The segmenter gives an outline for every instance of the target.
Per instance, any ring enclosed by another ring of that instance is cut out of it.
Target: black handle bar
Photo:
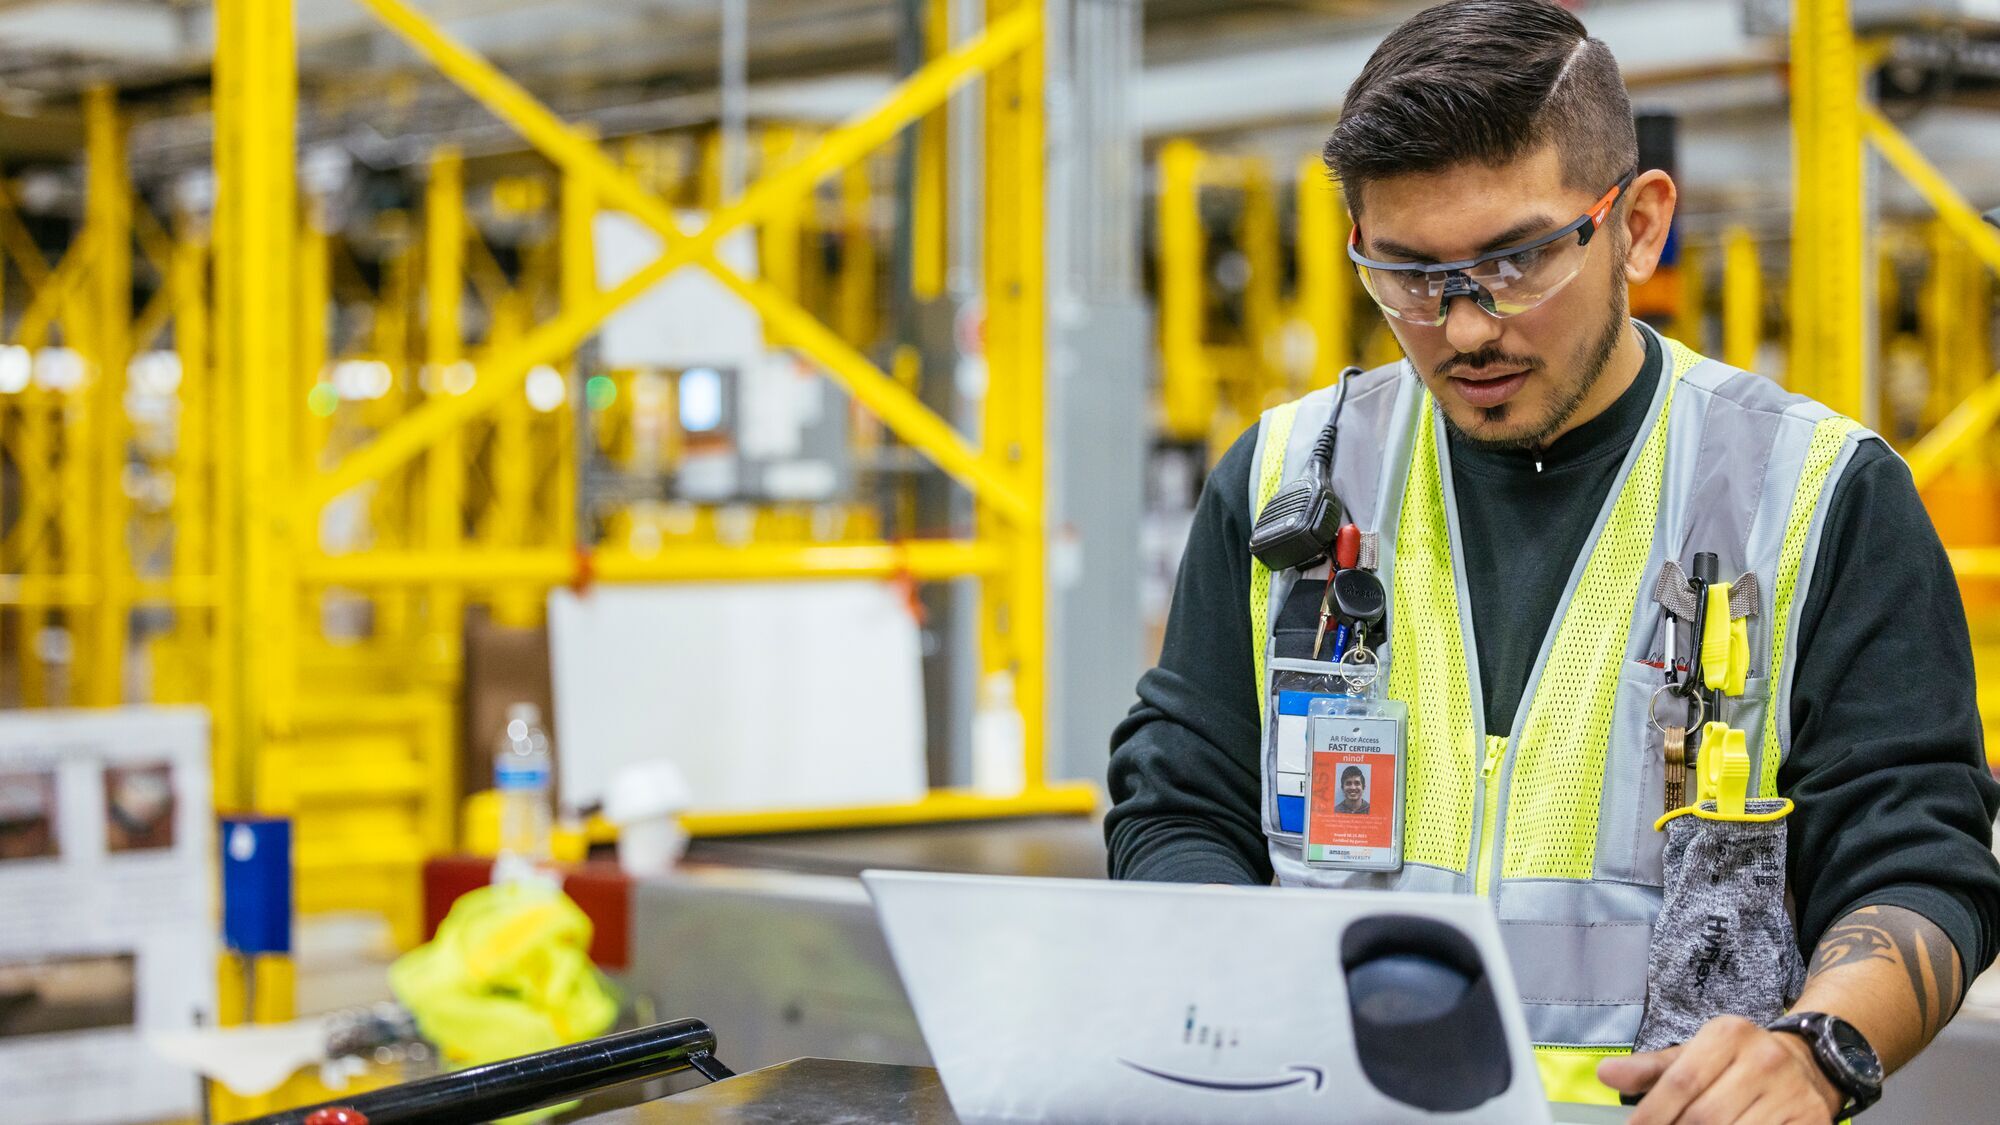
[[[399,1125],[421,1122],[431,1125],[472,1125],[572,1099],[624,1083],[695,1069],[714,1082],[734,1075],[714,1058],[715,1033],[701,1020],[684,1019],[613,1034],[562,1047],[388,1087],[355,1096],[255,1118],[240,1125],[304,1125],[320,1110],[346,1109],[360,1115],[370,1125]]]

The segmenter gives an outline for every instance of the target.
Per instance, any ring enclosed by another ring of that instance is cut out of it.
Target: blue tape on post
[[[225,817],[221,823],[224,940],[229,949],[245,954],[290,954],[292,946],[292,826],[290,820],[264,817]]]

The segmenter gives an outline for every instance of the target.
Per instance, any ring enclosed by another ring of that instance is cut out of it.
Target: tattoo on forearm
[[[1856,910],[1833,925],[1821,938],[1809,966],[1808,979],[1846,966],[1881,960],[1900,966],[1908,975],[1923,1037],[1927,1043],[1955,1013],[1961,997],[1960,967],[1954,946],[1938,927],[1914,912],[1894,907],[1869,906]]]

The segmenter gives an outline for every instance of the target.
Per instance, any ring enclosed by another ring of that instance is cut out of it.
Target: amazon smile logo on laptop
[[[1172,1083],[1206,1090],[1230,1093],[1266,1093],[1287,1089],[1309,1083],[1311,1092],[1318,1092],[1324,1083],[1325,1073],[1321,1067],[1299,1064],[1288,1065],[1282,1074],[1265,1077],[1225,1078],[1179,1074],[1119,1058],[1119,1063],[1137,1072]]]
[[[1121,1057],[1115,1060],[1127,1068],[1163,1081],[1194,1088],[1227,1093],[1269,1093],[1309,1084],[1311,1092],[1319,1092],[1325,1081],[1325,1069],[1305,1064],[1290,1064],[1277,1074],[1261,1077],[1223,1077],[1185,1073],[1144,1064]],[[1184,1045],[1214,1060],[1219,1060],[1241,1046],[1241,1033],[1235,1026],[1202,1019],[1199,1005],[1190,1003],[1180,1021],[1180,1038]]]

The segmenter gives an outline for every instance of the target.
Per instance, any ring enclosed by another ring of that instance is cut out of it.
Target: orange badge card
[[[1400,789],[1398,776],[1401,724],[1383,719],[1344,719],[1327,725],[1339,731],[1312,740],[1308,819],[1304,839],[1304,859],[1310,864],[1368,870],[1392,870],[1400,865]]]

